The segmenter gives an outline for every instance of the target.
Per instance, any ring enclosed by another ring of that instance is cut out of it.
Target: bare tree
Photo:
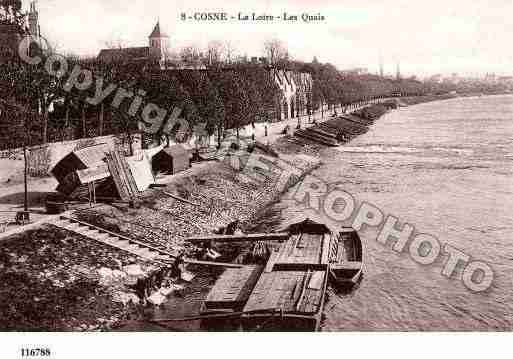
[[[198,62],[201,58],[201,53],[197,47],[193,45],[189,45],[182,48],[179,53],[180,58],[183,62],[190,63],[194,63]]]
[[[288,51],[286,46],[280,39],[272,38],[274,39],[269,39],[264,42],[264,55],[268,60],[270,64],[274,65],[280,62],[280,61],[287,60],[289,57]]]
[[[223,44],[223,48],[225,60],[227,63],[231,63],[233,61],[235,54],[236,50],[233,44],[230,40],[226,40]]]
[[[208,43],[206,56],[207,64],[211,66],[219,63],[222,62],[223,48],[223,44],[219,41],[214,40]]]

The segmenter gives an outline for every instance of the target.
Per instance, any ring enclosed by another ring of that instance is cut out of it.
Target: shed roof
[[[88,167],[94,166],[102,162],[105,157],[105,153],[112,149],[108,144],[100,144],[80,149],[73,152],[77,158],[79,158],[82,163]]]

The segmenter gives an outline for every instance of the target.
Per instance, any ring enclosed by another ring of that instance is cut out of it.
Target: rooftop
[[[152,38],[169,37],[169,36],[160,29],[160,24],[161,23],[157,22],[152,32],[149,37]]]

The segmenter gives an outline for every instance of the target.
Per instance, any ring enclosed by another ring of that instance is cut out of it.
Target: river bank
[[[88,240],[76,234],[49,225],[27,233],[17,235],[2,242],[6,255],[0,258],[5,284],[2,295],[13,298],[12,302],[1,307],[0,328],[8,330],[109,330],[116,327],[117,323],[139,318],[146,298],[138,297],[130,271],[138,273],[139,277],[149,280],[162,273],[162,269],[120,251]],[[134,209],[104,205],[75,213],[79,218],[102,227],[152,244],[165,245],[174,253],[195,256],[199,250],[185,241],[186,237],[208,233],[237,221],[244,232],[266,229],[254,227],[264,213],[288,189],[321,164],[319,153],[323,146],[314,144],[300,145],[287,136],[277,135],[285,125],[277,124],[270,130],[275,137],[269,146],[279,154],[277,158],[259,150],[251,154],[241,151],[224,156],[220,162],[203,163],[184,173],[165,180],[165,187],[145,193],[142,207]],[[152,293],[167,288],[174,288],[179,296],[187,295],[199,282],[188,283],[169,276],[152,284]],[[197,205],[192,205],[166,196],[162,191],[174,193]],[[283,181],[283,168],[293,168],[295,173]],[[191,272],[201,275],[200,268],[190,267]],[[40,313],[36,321],[30,319],[36,311]],[[32,246],[30,254],[23,248]],[[24,283],[31,283],[30,292]],[[116,286],[111,282],[118,279]],[[45,296],[49,292],[56,295]]]
[[[43,330],[48,331],[109,330],[119,322],[137,318],[140,310],[152,294],[165,292],[168,296],[172,291],[165,288],[178,288],[178,292],[188,284],[175,277],[161,278],[152,285],[145,297],[141,297],[135,286],[138,278],[151,281],[162,273],[163,269],[116,249],[89,240],[75,233],[59,229],[51,225],[45,225],[40,228],[10,237],[2,241],[2,255],[0,262],[3,283],[1,296],[11,300],[0,305],[0,327],[4,330]],[[74,213],[77,217],[104,228],[139,239],[149,244],[165,245],[173,253],[194,257],[198,249],[188,244],[185,240],[188,236],[207,233],[236,221],[240,222],[241,229],[246,230],[257,212],[268,204],[279,199],[281,193],[320,164],[314,157],[303,154],[295,156],[286,155],[276,158],[258,151],[253,154],[238,152],[225,157],[223,161],[206,163],[195,167],[190,171],[173,177],[161,188],[144,194],[142,206],[137,209],[104,205]],[[278,168],[286,163],[300,170],[298,175],[279,187],[274,176],[263,177],[252,164],[256,161],[266,166]],[[166,196],[162,191],[174,193],[198,205],[193,206]],[[132,278],[130,271],[136,271],[138,276]]]

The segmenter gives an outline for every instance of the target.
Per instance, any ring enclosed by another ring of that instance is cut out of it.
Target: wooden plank
[[[239,242],[274,241],[281,241],[286,240],[290,237],[288,233],[256,233],[258,234],[226,235],[211,235],[191,237],[186,240],[194,242],[207,242],[211,241],[220,242]]]
[[[331,243],[331,235],[329,234],[324,234],[323,236],[322,243],[321,256],[320,263],[323,264],[327,264],[329,263],[329,259]]]
[[[121,172],[121,169],[119,165],[116,160],[115,152],[111,152],[108,154],[110,159],[109,169],[111,165],[114,169],[114,171],[110,173],[113,174],[113,179],[115,179],[116,186],[120,192],[120,194],[123,193],[123,195],[122,199],[129,201],[131,198],[130,194],[123,180],[123,176]]]
[[[294,234],[296,235],[291,235],[281,250],[279,258],[277,259],[277,263],[281,263],[288,262],[289,258],[295,247],[300,236],[300,234]]]
[[[127,201],[131,200],[129,193],[128,193],[121,176],[120,171],[117,165],[113,153],[106,153],[106,158],[108,167],[110,172],[119,194],[122,200]]]
[[[130,195],[134,198],[138,196],[139,192],[137,185],[129,166],[127,161],[125,157],[118,152],[116,152],[117,159],[122,169],[125,179],[126,182],[130,192]]]
[[[344,227],[338,231],[340,232],[338,233],[345,234],[350,234],[356,232],[353,228],[348,227]]]
[[[131,198],[135,198],[138,194],[138,190],[132,175],[125,158],[123,154],[122,156],[119,151],[114,151],[113,153],[121,175],[124,183]]]
[[[313,263],[291,262],[286,263],[276,262],[274,266],[274,271],[308,271],[306,270],[319,271],[326,270],[329,264]]]
[[[303,302],[299,309],[301,312],[314,314],[320,311],[323,305],[323,300],[325,293],[326,271],[322,271],[318,272],[315,272],[312,276],[317,275],[315,273],[319,273],[321,279],[320,282],[320,290],[309,288],[307,288]]]
[[[344,243],[339,240],[337,244],[337,251],[336,256],[335,263],[338,263],[344,260],[345,254],[345,249],[343,244]]]
[[[102,164],[97,167],[92,168],[88,168],[81,170],[76,171],[78,178],[81,184],[84,184],[103,179],[107,178],[111,176],[107,164]]]
[[[330,265],[330,268],[334,270],[338,269],[345,270],[359,270],[362,266],[362,262],[354,261],[344,261],[342,262]]]
[[[115,183],[121,198],[128,201],[132,200],[138,196],[139,192],[137,186],[127,162],[124,156],[122,156],[119,152],[115,151],[110,152],[106,153],[106,157],[109,170]]]
[[[209,309],[241,309],[240,306],[244,305],[249,297],[259,277],[262,270],[262,266],[247,266],[243,268],[228,269],[221,275],[209,293],[205,301],[205,306]]]
[[[285,248],[281,250],[282,254],[276,262],[275,269],[278,270],[315,270],[321,270],[327,268],[327,263],[321,263],[322,243],[322,235],[302,233],[301,235],[293,235],[286,244]],[[301,248],[299,247],[299,243],[301,243]]]
[[[315,271],[317,272],[314,272],[310,279],[308,286],[308,289],[319,290],[322,288],[324,280],[324,272],[319,271]]]
[[[295,305],[296,312],[297,310],[298,312],[300,307],[301,307],[304,297],[306,293],[307,288],[307,284],[311,275],[311,273],[312,272],[308,271],[304,274],[302,285],[301,283],[301,288],[302,288],[298,299]]]
[[[320,289],[316,290],[308,288],[309,283],[318,279],[312,279],[313,273],[302,271],[276,271],[269,273],[262,273],[244,308],[244,312],[261,311],[274,311],[283,310],[284,314],[298,312],[315,314],[314,313],[318,312],[321,305],[321,300],[324,295],[324,288],[326,270],[320,272]]]
[[[264,272],[268,273],[272,271],[276,262],[280,255],[280,251],[279,250],[277,251],[272,251],[272,252],[267,262]]]

